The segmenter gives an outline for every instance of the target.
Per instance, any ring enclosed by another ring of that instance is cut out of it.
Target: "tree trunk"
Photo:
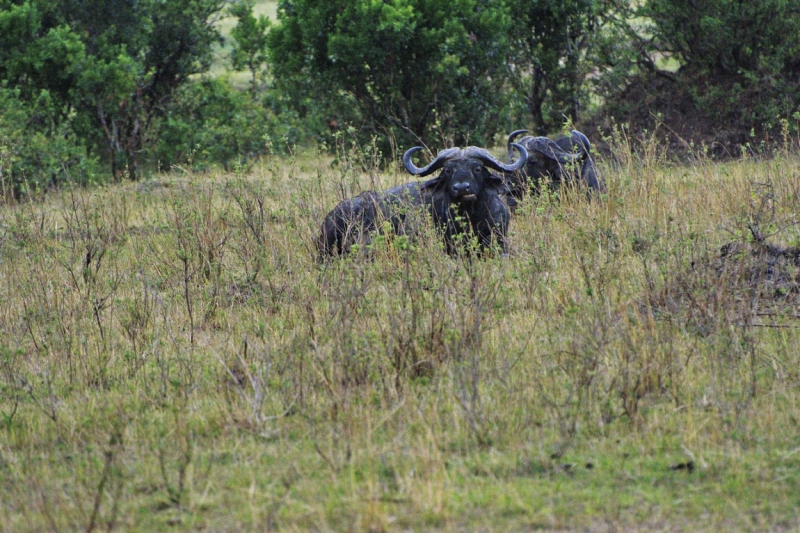
[[[139,179],[138,166],[138,155],[140,128],[140,122],[138,117],[134,117],[132,130],[127,140],[125,153],[128,172],[128,177],[131,181],[135,181]]]
[[[527,101],[528,109],[533,121],[534,127],[534,132],[538,135],[543,135],[547,133],[547,126],[544,119],[542,109],[544,102],[543,88],[544,86],[544,74],[540,66],[534,66],[531,78],[531,87]]]

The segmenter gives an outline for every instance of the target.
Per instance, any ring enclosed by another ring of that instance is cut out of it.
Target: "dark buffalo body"
[[[370,244],[372,234],[383,228],[383,221],[388,221],[396,234],[407,234],[413,226],[410,220],[417,214],[413,207],[422,205],[424,183],[413,182],[402,185],[381,192],[366,191],[353,198],[342,201],[326,216],[322,224],[318,245],[320,258],[348,253],[353,245]]]
[[[514,164],[503,164],[485,149],[474,147],[464,149],[454,148],[442,150],[432,162],[423,168],[416,167],[410,159],[421,147],[410,148],[403,156],[404,166],[409,173],[423,177],[442,169],[435,178],[422,182],[412,182],[379,192],[368,191],[338,204],[324,219],[318,244],[319,258],[348,253],[354,244],[369,244],[372,234],[382,231],[387,221],[395,233],[413,235],[420,215],[431,217],[434,223],[443,233],[448,251],[452,254],[458,249],[462,239],[475,235],[482,249],[497,245],[505,252],[507,248],[506,239],[510,218],[507,197],[509,190],[503,177],[490,173],[489,169],[509,173],[521,169],[528,157],[524,147],[514,144],[521,156]]]
[[[554,140],[544,137],[524,136],[518,142],[525,147],[529,155],[525,167],[519,171],[507,174],[512,193],[517,199],[529,191],[538,195],[545,181],[549,180],[554,189],[565,183],[581,184],[596,192],[606,192],[605,186],[598,174],[595,160],[591,151],[591,143],[583,133],[573,129],[570,136],[563,136]],[[526,130],[518,130],[510,134],[508,139],[510,159],[512,157],[511,146],[517,136],[526,132]]]

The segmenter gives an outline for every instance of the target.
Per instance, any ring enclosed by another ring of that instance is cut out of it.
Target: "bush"
[[[778,118],[785,118],[800,109],[800,46],[800,13],[795,0],[766,0],[758,2],[741,2],[737,0],[707,0],[700,2],[685,0],[648,0],[642,14],[652,19],[657,50],[673,57],[681,63],[680,78],[690,84],[698,108],[710,113],[713,118],[726,122],[737,121],[742,129],[777,126]]]
[[[269,33],[270,62],[277,89],[287,98],[290,105],[318,136],[323,138],[346,122],[355,125],[364,137],[393,137],[404,146],[437,140],[460,144],[485,142],[509,122],[504,119],[509,95],[504,89],[510,71],[508,37],[512,19],[508,6],[501,0],[397,0],[390,3],[367,0],[289,0],[281,2],[278,13],[279,23]]]
[[[0,87],[0,198],[20,198],[29,194],[45,190],[69,181],[84,184],[98,179],[98,167],[96,159],[88,155],[86,149],[72,130],[68,122],[57,123],[53,116],[55,112],[53,101],[48,91],[42,91],[32,106],[19,99],[19,90]]]
[[[190,76],[207,71],[213,57],[213,46],[222,40],[215,25],[216,17],[226,4],[225,0],[143,0],[131,1],[101,0],[94,1],[68,0],[53,2],[46,0],[0,1],[0,80],[7,81],[7,87],[19,89],[18,99],[34,110],[38,96],[46,94],[49,99],[48,116],[57,130],[77,133],[83,143],[104,156],[114,178],[124,174],[136,180],[140,154],[150,147],[150,126],[159,116],[175,90],[190,80]]]
[[[609,21],[613,5],[602,5],[594,0],[512,0],[514,22],[512,30],[511,50],[515,67],[512,80],[516,96],[532,120],[534,128],[539,134],[546,134],[561,128],[565,117],[575,124],[585,112],[589,98],[590,79],[587,74],[598,65],[593,63],[592,50],[597,46],[600,27],[602,23],[599,16],[602,10]]]
[[[743,2],[731,0],[708,0],[701,2],[682,0],[648,0],[644,13],[652,19],[656,28],[656,37],[661,40],[666,50],[680,58],[688,69],[696,71],[705,70],[712,74],[719,73],[739,74],[761,72],[766,75],[785,73],[800,65],[800,41],[789,37],[797,35],[800,30],[800,13],[794,0],[765,0],[758,2]]]
[[[154,156],[159,167],[164,168],[190,161],[194,165],[222,164],[226,169],[231,165],[243,163],[267,152],[269,140],[274,140],[277,148],[285,146],[283,141],[293,144],[297,141],[297,129],[288,121],[291,115],[278,117],[261,101],[253,98],[246,92],[234,88],[226,78],[206,79],[185,84],[177,93],[160,122]],[[268,93],[264,99],[272,101]]]

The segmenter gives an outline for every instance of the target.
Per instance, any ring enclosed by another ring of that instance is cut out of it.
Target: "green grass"
[[[409,247],[403,239],[380,238],[369,254],[317,265],[314,243],[321,218],[344,195],[407,181],[408,175],[374,170],[356,146],[333,159],[311,152],[270,160],[238,174],[163,174],[148,182],[52,193],[42,200],[3,206],[0,212],[0,518],[3,530],[264,531],[434,531],[619,530],[784,531],[800,526],[800,353],[794,311],[759,314],[734,280],[704,265],[725,242],[747,240],[748,224],[777,230],[769,242],[796,245],[800,182],[797,155],[716,164],[701,158],[689,167],[667,164],[652,145],[637,158],[618,138],[612,158],[600,162],[610,188],[607,199],[589,202],[580,192],[524,201],[512,220],[510,257],[446,257],[435,234],[427,230]]]
[[[274,21],[277,21],[277,10],[278,4],[277,0],[259,0],[254,3],[253,10],[253,15],[257,18],[263,14]],[[221,17],[217,24],[217,26],[224,36],[227,37],[236,24],[236,18],[229,16],[225,13],[226,16]]]

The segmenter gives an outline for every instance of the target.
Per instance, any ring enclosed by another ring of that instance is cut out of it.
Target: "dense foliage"
[[[90,154],[102,157],[109,163],[112,175],[126,174],[132,178],[138,177],[140,156],[147,148],[152,122],[161,112],[175,89],[187,81],[191,75],[207,70],[212,58],[212,45],[220,41],[220,34],[214,26],[214,17],[224,5],[224,0],[177,0],[166,2],[155,0],[68,0],[57,2],[42,0],[5,0],[0,3],[0,77],[11,92],[5,98],[14,98],[23,111],[46,119],[47,124],[34,128],[34,133],[54,142],[69,145],[70,156],[51,158],[32,168],[5,164],[14,174],[15,192],[21,194],[30,182],[37,186],[48,185],[46,177],[63,172]],[[12,132],[4,134],[10,152],[24,152],[30,141],[13,144],[16,135]],[[72,152],[81,150],[83,157],[73,157]]]
[[[507,125],[502,114],[509,94],[504,88],[509,72],[509,32],[514,22],[507,4],[498,0],[399,0],[389,3],[366,0],[291,0],[280,3],[279,24],[270,34],[269,42],[273,72],[278,88],[291,97],[292,104],[320,133],[343,122],[353,122],[368,134],[382,137],[388,134],[407,144],[423,138],[429,141],[442,136],[457,144],[485,142]]]
[[[653,23],[654,51],[677,59],[681,62],[680,80],[693,88],[698,109],[711,108],[709,119],[730,119],[746,127],[770,126],[800,109],[800,9],[794,0],[766,0],[758,2],[743,2],[736,0],[709,0],[698,2],[691,0],[648,0],[641,13]]]
[[[685,64],[686,68],[697,71],[704,70],[712,74],[739,74],[761,72],[768,74],[786,73],[800,67],[800,42],[797,38],[800,30],[800,11],[796,2],[789,0],[766,0],[759,2],[743,2],[731,0],[707,0],[701,3],[690,0],[648,0],[644,13],[652,19],[662,51],[674,54]]]
[[[240,3],[234,4],[230,10],[230,14],[237,18],[237,24],[231,31],[231,38],[233,42],[233,48],[231,56],[232,66],[235,70],[248,70],[251,75],[251,90],[255,96],[258,91],[260,84],[264,85],[266,73],[265,66],[267,62],[267,33],[271,25],[270,19],[263,15],[256,18],[253,13],[253,0],[245,0]]]
[[[49,91],[42,91],[33,102],[23,102],[20,97],[20,88],[10,89],[0,86],[0,197],[15,197],[59,185],[69,180],[84,184],[92,180],[97,171],[96,160],[90,156],[68,121],[58,121],[59,109]]]
[[[599,26],[600,3],[593,0],[565,1],[527,0],[515,0],[512,4],[514,8],[515,23],[513,27],[511,49],[515,67],[512,81],[517,98],[521,99],[535,130],[542,134],[558,129],[566,118],[577,123],[586,104],[588,93],[587,75],[592,67],[586,56],[597,41],[596,33]]]
[[[384,149],[384,153],[412,145],[491,144],[508,131],[524,127],[544,135],[602,114],[643,129],[663,117],[676,131],[692,121],[703,126],[699,141],[713,142],[707,132],[726,129],[735,143],[749,142],[750,136],[795,127],[800,105],[800,14],[793,1],[593,0],[284,0],[277,2],[277,21],[255,13],[256,0],[0,0],[0,179],[4,196],[19,196],[70,181],[84,183],[122,177],[138,179],[144,167],[168,168],[176,164],[230,164],[256,158],[275,148],[309,140],[326,143],[345,131],[357,141]]]
[[[176,90],[170,104],[166,106],[156,125],[158,136],[152,149],[156,165],[162,169],[169,169],[176,165],[188,164],[197,168],[204,168],[212,164],[219,164],[226,168],[242,165],[271,150],[284,151],[287,143],[291,145],[298,143],[298,132],[303,129],[289,109],[285,109],[276,114],[268,102],[278,106],[282,103],[273,97],[272,91],[254,98],[246,92],[238,89],[226,78],[209,78],[185,84]]]

